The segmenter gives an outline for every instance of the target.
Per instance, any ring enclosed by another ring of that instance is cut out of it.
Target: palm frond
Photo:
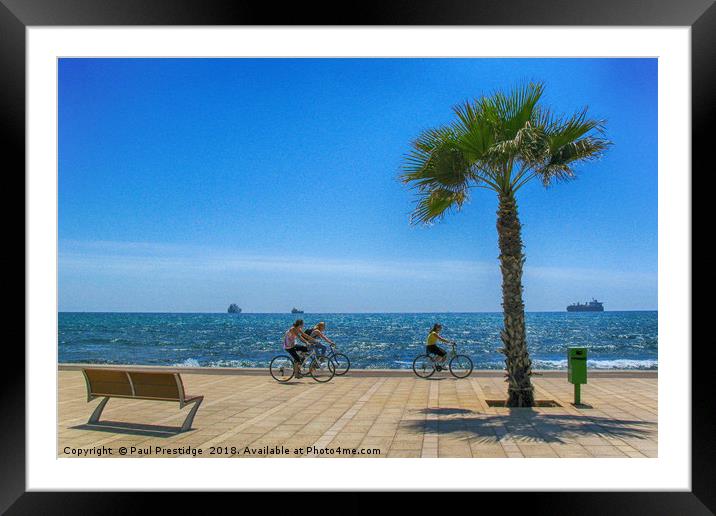
[[[456,137],[455,141],[456,145],[461,151],[465,153],[468,160],[477,161],[484,160],[495,142],[495,134],[490,119],[486,118],[482,106],[478,103],[465,102],[452,108],[457,117],[457,121],[453,122],[452,129]]]
[[[459,211],[468,198],[466,191],[451,191],[446,189],[438,188],[419,198],[415,210],[411,213],[410,220],[412,224],[428,224],[436,220],[443,218],[445,214],[453,210]]]
[[[453,208],[459,209],[467,198],[469,186],[475,179],[470,163],[464,152],[460,150],[457,144],[458,137],[451,127],[424,130],[413,143],[411,152],[404,158],[403,173],[400,178],[403,183],[408,184],[419,191],[419,197],[411,217],[411,223],[429,223],[443,216],[445,212]]]
[[[403,183],[411,185],[421,191],[428,191],[438,187],[454,191],[459,191],[465,189],[465,184],[472,179],[472,175],[469,164],[465,156],[456,145],[456,136],[450,128],[439,128],[425,131],[413,142],[413,149],[404,157],[403,174],[399,177]]]
[[[507,184],[509,179],[499,176],[509,172],[509,167],[502,166],[506,163],[540,161],[546,152],[543,126],[534,123],[538,109],[537,104],[544,90],[543,83],[527,83],[506,93],[498,91],[491,96],[478,99],[455,106],[453,110],[457,117],[452,127],[457,136],[457,146],[472,161],[497,184]]]
[[[483,100],[483,109],[489,113],[494,122],[500,140],[513,140],[526,125],[533,120],[535,110],[544,90],[544,84],[540,82],[529,82],[513,89],[508,93],[499,91]]]
[[[490,151],[490,159],[492,163],[506,162],[510,160],[515,161],[520,161],[524,163],[532,163],[537,162],[543,159],[548,150],[548,142],[545,133],[541,127],[534,126],[528,121],[524,127],[517,131],[514,138],[503,140],[494,144]]]
[[[589,119],[587,116],[587,107],[568,117],[555,115],[549,110],[540,110],[537,115],[539,125],[543,128],[545,133],[549,137],[550,152],[555,152],[560,148],[568,143],[573,142],[591,133],[595,133],[600,135],[604,135],[604,121],[597,119]]]
[[[548,160],[541,166],[536,168],[535,171],[540,178],[544,186],[548,186],[555,182],[569,180],[575,178],[575,173],[573,167],[574,163],[595,160],[600,158],[611,143],[603,138],[588,136],[578,140],[568,142],[551,152]]]

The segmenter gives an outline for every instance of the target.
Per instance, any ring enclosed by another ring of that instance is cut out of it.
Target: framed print
[[[8,361],[3,382],[3,508],[10,514],[54,512],[60,498],[77,512],[130,509],[126,494],[90,495],[81,491],[530,491],[514,498],[539,513],[646,511],[695,514],[713,512],[714,421],[705,346],[691,337],[691,170],[704,158],[712,123],[715,8],[707,1],[670,5],[500,2],[362,6],[350,18],[306,6],[279,10],[253,4],[137,3],[2,1],[3,112],[9,123],[6,154],[26,180],[26,351]],[[367,508],[366,499],[347,494],[356,508]]]

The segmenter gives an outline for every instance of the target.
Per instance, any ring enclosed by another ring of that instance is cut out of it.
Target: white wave
[[[588,367],[599,369],[656,369],[658,366],[658,360],[654,359],[633,360],[631,359],[615,359],[613,360],[588,360],[587,363]]]
[[[641,360],[629,359],[598,360],[587,360],[587,367],[594,369],[658,369],[658,360],[652,359],[645,359]],[[567,359],[560,360],[533,360],[533,368],[538,369],[542,368],[549,369],[567,369]]]
[[[250,360],[225,360],[221,359],[223,360],[211,361],[208,365],[208,367],[233,368],[242,367],[258,367],[256,361]]]
[[[199,363],[196,359],[190,358],[188,359],[187,359],[183,362],[174,364],[174,367],[200,367]]]

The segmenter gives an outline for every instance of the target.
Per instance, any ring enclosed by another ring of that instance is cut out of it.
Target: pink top
[[[294,347],[295,345],[296,335],[290,329],[285,333],[284,337],[283,346],[284,349],[290,349]]]

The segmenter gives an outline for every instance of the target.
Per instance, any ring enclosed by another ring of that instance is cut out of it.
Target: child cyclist
[[[292,356],[294,363],[294,373],[297,378],[301,378],[300,369],[302,359],[298,352],[308,352],[307,346],[303,345],[297,345],[296,342],[297,337],[306,344],[313,344],[315,341],[307,334],[303,330],[304,324],[303,320],[299,319],[293,323],[291,328],[285,332],[283,342],[283,348]]]
[[[429,354],[433,354],[438,356],[436,369],[441,370],[446,357],[446,351],[441,348],[437,345],[437,341],[439,341],[452,344],[453,342],[440,336],[440,333],[443,326],[436,322],[429,333],[426,342],[426,352]]]

